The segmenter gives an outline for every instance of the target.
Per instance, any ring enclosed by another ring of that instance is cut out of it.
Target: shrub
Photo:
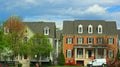
[[[64,65],[65,63],[65,59],[63,54],[62,51],[61,52],[58,58],[58,64],[60,65]]]

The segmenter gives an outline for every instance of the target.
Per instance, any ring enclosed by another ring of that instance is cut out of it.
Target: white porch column
[[[106,58],[106,49],[104,49],[104,58]]]
[[[95,51],[95,58],[98,58],[98,48],[96,48]]]
[[[77,53],[77,48],[75,48],[75,63],[76,65]]]
[[[83,59],[85,59],[86,58],[85,53],[85,48],[83,48]]]

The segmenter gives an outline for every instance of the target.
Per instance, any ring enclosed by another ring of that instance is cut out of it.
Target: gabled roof
[[[102,35],[103,34],[108,35],[109,33],[109,35],[113,34],[117,34],[117,30],[116,23],[115,21],[111,21],[97,20],[76,20],[72,21],[63,21],[63,34],[73,34],[77,35],[75,34],[80,35],[85,35],[85,34],[89,35],[88,32],[88,25],[92,25],[93,27],[93,33],[92,36],[93,34],[98,35],[98,25],[102,25],[103,31]],[[78,25],[83,25],[83,33],[81,34],[78,33]]]
[[[31,29],[32,32],[33,30],[33,33],[37,33],[44,34],[44,28],[47,27],[50,29],[50,32],[48,36],[54,38],[55,36],[55,32],[56,34],[55,30],[56,26],[55,28],[55,23],[53,22],[24,22],[25,25]]]

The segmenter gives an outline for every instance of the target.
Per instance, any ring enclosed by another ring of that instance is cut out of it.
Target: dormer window
[[[83,33],[83,26],[80,24],[78,27],[78,33]]]
[[[44,35],[49,35],[50,30],[49,27],[45,27],[44,30]]]
[[[94,26],[90,25],[88,27],[88,33],[93,33],[93,27]]]
[[[102,27],[102,25],[98,25],[98,33],[101,34],[103,30]]]

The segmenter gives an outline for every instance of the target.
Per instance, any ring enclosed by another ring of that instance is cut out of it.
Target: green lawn
[[[84,66],[47,66],[50,67],[86,67]]]

